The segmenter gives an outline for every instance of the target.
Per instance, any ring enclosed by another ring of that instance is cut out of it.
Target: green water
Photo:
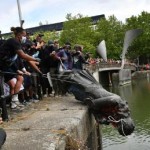
[[[114,88],[110,88],[109,91],[116,93],[128,101],[129,107],[130,107],[131,115],[135,123],[135,130],[130,136],[124,137],[118,134],[117,130],[115,129],[111,126],[107,126],[103,125],[102,128],[102,149],[105,150],[150,150],[150,82],[149,84],[147,80],[143,81],[137,80],[139,81],[133,81],[131,85],[121,86],[122,87],[117,86]]]

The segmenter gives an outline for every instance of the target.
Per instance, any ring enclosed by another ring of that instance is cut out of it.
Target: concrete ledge
[[[76,101],[73,96],[66,96],[68,97],[54,98],[48,98],[44,100],[39,102],[38,104],[34,104],[35,106],[19,116],[21,119],[14,118],[18,121],[13,121],[5,124],[4,127],[7,133],[7,139],[5,144],[1,150],[65,150],[68,143],[68,138],[75,142],[80,142],[84,144],[95,125],[95,120],[93,116],[89,112],[87,106],[85,106],[80,102]]]

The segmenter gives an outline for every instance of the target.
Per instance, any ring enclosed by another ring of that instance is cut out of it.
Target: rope
[[[66,66],[63,64],[61,58],[59,58],[61,64],[64,69],[67,70]]]
[[[37,75],[33,75],[31,72],[31,75],[28,75],[24,73],[22,74],[17,73],[13,72],[7,72],[3,71],[5,72],[0,71],[0,74],[8,74],[17,75],[21,75],[32,76],[36,76]]]
[[[112,116],[108,116],[108,120],[111,122],[117,123],[121,122],[121,128],[124,135],[125,136],[127,135],[124,133],[123,124],[124,120],[122,119],[118,120],[118,121],[113,118]],[[82,85],[87,85],[85,86],[90,85],[92,84],[85,84],[77,83],[72,81],[64,80],[56,78],[50,78],[54,80],[62,81],[70,83]],[[9,74],[20,75],[18,73],[6,72],[2,72],[0,71],[1,74]],[[45,78],[49,78],[47,76],[47,74],[43,74],[44,79]],[[56,76],[60,74],[58,74],[53,74],[53,76]],[[32,75],[30,76],[38,76],[36,75],[30,74]],[[69,76],[67,75],[60,75],[63,76]],[[25,75],[27,74],[22,74]],[[1,113],[1,109],[0,111]]]
[[[78,83],[71,81],[60,79],[51,77],[51,79],[55,80],[62,81],[75,84],[82,85],[86,85],[87,86],[92,84],[84,84]],[[49,78],[44,76],[43,76],[45,78]]]
[[[61,74],[51,74],[51,76],[56,76],[57,77]],[[60,76],[67,77],[68,77],[68,75],[62,75]],[[42,75],[46,75],[48,74],[44,74]]]
[[[108,120],[115,123],[118,123],[122,120],[121,119],[117,121],[118,120],[115,120],[112,116],[108,116]]]
[[[87,85],[87,86],[92,84],[84,84],[78,83],[71,81],[60,79],[51,77],[51,79],[55,80],[62,81],[75,84],[83,85]],[[1,74],[7,74],[20,75],[26,75],[26,74],[22,74],[10,72],[2,72],[0,71]],[[48,78],[47,75],[48,74],[42,74],[44,78]],[[38,75],[31,74],[30,76],[34,76],[33,77]],[[68,75],[60,75],[62,76],[66,77],[64,76],[68,77]],[[60,74],[54,74],[55,76]],[[27,76],[28,76],[29,75],[27,75]]]
[[[124,131],[123,124],[123,122],[126,122],[122,119],[118,120],[119,121],[115,120],[116,119],[111,116],[108,116],[108,120],[112,122],[117,123],[121,122],[121,126],[122,132],[124,136],[127,136]]]

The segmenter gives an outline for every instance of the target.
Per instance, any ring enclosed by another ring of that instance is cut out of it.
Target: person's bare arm
[[[24,53],[22,50],[18,50],[17,52],[18,56],[27,61],[27,63],[28,61],[32,68],[34,68],[37,72],[41,73],[40,69],[38,67],[39,64],[38,59],[34,58],[33,57],[29,55]]]
[[[4,123],[3,122],[1,116],[0,119],[0,124]]]
[[[28,61],[31,67],[33,68],[38,72],[42,74],[42,73],[38,67],[39,63],[39,62],[32,61]]]

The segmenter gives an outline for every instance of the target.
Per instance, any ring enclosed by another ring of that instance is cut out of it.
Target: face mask
[[[21,43],[25,43],[27,38],[24,36],[22,36]]]

